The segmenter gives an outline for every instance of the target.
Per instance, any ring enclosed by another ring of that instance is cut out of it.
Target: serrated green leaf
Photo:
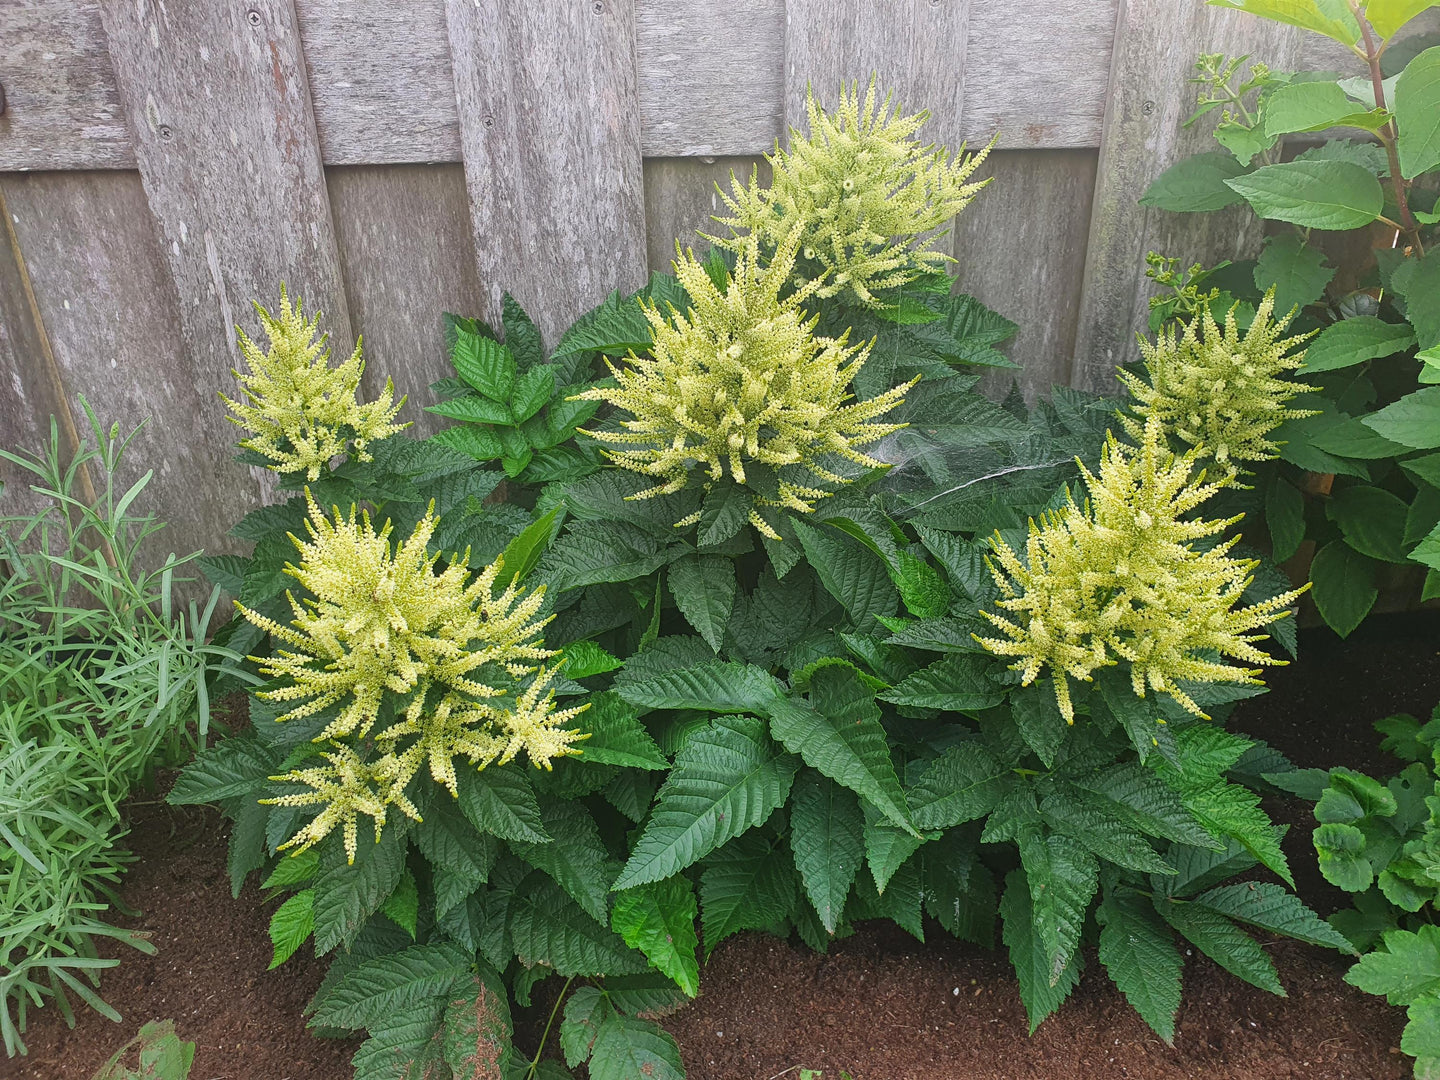
[[[1053,766],[1055,756],[1064,740],[1069,728],[1059,708],[1051,682],[1047,679],[1014,689],[1010,695],[1012,717],[1023,740],[1036,754],[1047,769]]]
[[[579,744],[580,760],[631,768],[654,770],[669,769],[669,763],[650,734],[638,720],[635,709],[612,691],[591,696],[589,709],[581,715],[581,724],[592,736]]]
[[[538,804],[530,781],[518,767],[492,765],[480,771],[459,770],[457,776],[459,805],[465,816],[476,829],[509,841],[544,843],[551,839],[544,829]]]
[[[1346,637],[1358,627],[1373,606],[1378,596],[1378,589],[1375,584],[1375,563],[1338,538],[1325,545],[1316,553],[1310,567],[1311,595],[1323,619],[1341,638]]]
[[[1276,136],[1294,133],[1315,132],[1334,127],[1355,127],[1374,131],[1388,123],[1389,115],[1385,110],[1372,108],[1367,110],[1360,106],[1335,82],[1297,82],[1278,87],[1265,101],[1264,120],[1267,135]]]
[[[516,380],[510,400],[510,410],[513,414],[513,423],[520,424],[537,414],[551,399],[556,391],[555,374],[549,367],[537,366],[529,369]]]
[[[1185,902],[1156,897],[1154,906],[1164,919],[1184,937],[1223,968],[1252,985],[1282,997],[1286,995],[1270,958],[1256,942],[1225,917],[1217,912]]]
[[[291,896],[273,912],[269,925],[269,936],[274,949],[269,971],[281,965],[308,939],[314,928],[314,889],[306,889]]]
[[[1356,44],[1361,39],[1361,32],[1352,14],[1337,5],[1315,0],[1206,0],[1210,5],[1249,13],[1319,33],[1348,46]]]
[[[790,698],[777,698],[770,705],[771,732],[790,752],[799,754],[808,765],[870,802],[897,826],[914,833],[904,795],[890,755],[886,734],[869,688],[848,667],[830,666],[815,672],[811,680],[811,706]]]
[[[1282,562],[1292,556],[1303,542],[1305,529],[1304,512],[1304,500],[1300,492],[1283,479],[1277,477],[1266,493],[1265,516],[1272,543],[1272,557]]]
[[[471,890],[485,882],[498,852],[496,842],[488,835],[478,832],[462,814],[455,799],[439,799],[424,815],[424,821],[413,826],[411,835],[422,854],[435,866],[445,869],[467,884]]]
[[[1030,830],[1020,836],[1020,856],[1032,902],[1033,927],[1040,945],[1049,959],[1052,980],[1072,962],[1078,948],[1089,905],[1098,887],[1098,866],[1093,855],[1072,838],[1038,830]]]
[[[507,544],[502,554],[503,580],[507,582],[523,581],[540,562],[546,550],[552,542],[561,522],[562,508],[557,506],[526,527],[523,531]]]
[[[779,683],[762,668],[741,663],[712,660],[676,670],[666,671],[651,677],[617,683],[616,692],[627,702],[648,709],[696,709],[719,713],[740,712],[766,714],[781,693]]]
[[[623,666],[624,661],[608,652],[592,641],[582,640],[566,645],[563,650],[565,669],[564,673],[567,678],[577,680],[612,671]],[[592,718],[587,716],[586,723],[590,723]]]
[[[865,854],[877,892],[882,896],[897,870],[904,865],[926,840],[939,838],[940,833],[932,833],[928,836],[916,836],[895,827],[887,821],[881,813],[866,803],[862,808],[865,820],[864,831]]]
[[[581,317],[565,332],[552,355],[554,359],[580,352],[596,351],[615,356],[623,356],[631,351],[644,352],[650,348],[652,341],[652,330],[635,296],[622,297],[618,290],[613,292],[599,305]]]
[[[1173,212],[1198,212],[1219,210],[1241,201],[1240,195],[1225,184],[1226,180],[1242,175],[1247,170],[1229,153],[1203,153],[1186,158],[1168,168],[1150,184],[1139,201],[1142,205],[1153,206]]]
[[[952,654],[909,676],[896,686],[880,695],[881,699],[895,704],[962,712],[973,712],[992,707],[1004,699],[1004,691],[987,677],[988,660],[975,654]]]
[[[943,829],[985,816],[993,809],[1006,790],[1012,773],[979,742],[964,742],[948,748],[926,767],[919,780],[907,793],[913,821],[921,829]]]
[[[791,756],[777,754],[759,719],[721,716],[710,726],[692,733],[678,751],[672,771],[657,796],[657,805],[614,889],[622,889],[666,878],[689,866],[729,840],[765,820],[787,798],[797,765]]]
[[[509,348],[490,338],[462,332],[457,338],[451,358],[457,373],[469,386],[494,401],[503,404],[510,400],[516,376],[516,361]]]
[[[671,564],[667,579],[677,606],[686,619],[707,642],[717,654],[720,650],[725,630],[731,616],[737,588],[735,566],[731,559],[718,555],[687,555]]]
[[[282,888],[297,885],[311,880],[317,874],[319,867],[319,857],[314,849],[307,849],[282,858],[271,873],[262,884],[262,888]]]
[[[504,447],[493,430],[471,426],[448,428],[432,436],[431,442],[438,446],[465,454],[478,462],[488,462],[500,458],[504,452]]]
[[[1350,485],[1336,490],[1326,505],[1326,516],[1339,526],[1349,546],[1363,555],[1394,563],[1407,562],[1403,541],[1408,505],[1397,496],[1381,488],[1368,485]]]
[[[418,888],[413,876],[407,868],[403,873],[394,890],[381,906],[381,912],[406,931],[413,941],[417,938],[419,903]]]
[[[647,576],[670,561],[683,550],[661,544],[642,529],[621,521],[603,525],[597,522],[582,522],[575,525],[551,547],[544,560],[554,587],[561,591],[609,582],[629,581]]]
[[[1108,892],[1096,913],[1100,925],[1099,958],[1117,987],[1145,1021],[1168,1045],[1173,1045],[1176,1015],[1180,1003],[1183,960],[1169,931],[1150,905],[1128,889]]]
[[[1059,787],[1040,801],[1040,811],[1043,819],[1053,831],[1070,837],[1093,854],[1114,864],[1137,872],[1167,874],[1174,871],[1157,853],[1143,835],[1131,828],[1117,815],[1081,791]]]
[[[1360,316],[1335,323],[1326,328],[1309,343],[1305,351],[1301,374],[1346,368],[1372,359],[1382,358],[1407,349],[1416,342],[1413,330],[1406,323],[1387,323],[1374,316]]]
[[[1402,177],[1411,179],[1440,165],[1440,46],[1424,50],[1410,61],[1397,80],[1394,98],[1395,117],[1399,133],[1397,144]]]
[[[1192,903],[1239,921],[1312,944],[1333,948],[1348,953],[1355,952],[1349,942],[1301,901],[1298,897],[1273,882],[1246,882],[1216,887],[1196,897]]]
[[[1368,993],[1386,996],[1391,1005],[1405,1005],[1440,993],[1440,927],[1426,924],[1419,927],[1417,931],[1391,930],[1382,935],[1383,947],[1363,956],[1345,975],[1346,982]]]
[[[560,1044],[568,1066],[574,1069],[588,1060],[600,1026],[615,1013],[606,993],[598,987],[584,985],[574,989],[566,1001],[559,1033]]]
[[[449,1002],[445,1010],[443,1025],[443,1057],[453,1071],[454,1080],[494,1080],[505,1075],[512,1056],[511,1042],[513,1027],[509,1004],[499,978],[492,970],[482,976],[473,978],[464,994]]]
[[[864,857],[863,836],[863,815],[852,793],[815,773],[806,772],[796,781],[791,802],[791,844],[796,869],[826,931],[833,935],[844,912],[845,903]]]
[[[601,840],[599,831],[589,812],[578,802],[547,800],[539,809],[544,832],[555,839],[547,843],[529,843],[511,840],[511,846],[516,854],[554,879],[585,912],[600,923],[606,922],[609,916],[609,884],[614,875],[614,863]]]
[[[1377,178],[1366,169],[1348,162],[1329,160],[1306,160],[1264,166],[1245,175],[1226,180],[1226,184],[1241,195],[1262,218],[1286,221],[1305,227],[1336,231],[1360,228],[1374,221],[1383,210],[1384,195]]]
[[[1370,861],[1364,854],[1366,843],[1364,834],[1355,826],[1342,823],[1326,823],[1318,826],[1311,836],[1319,858],[1319,868],[1329,882],[1349,892],[1361,892],[1369,888],[1373,880],[1373,869]]]
[[[384,828],[379,843],[360,843],[353,866],[340,860],[323,871],[315,883],[314,919],[316,953],[323,956],[339,945],[351,942],[369,917],[378,910],[395,889],[403,873],[407,848],[406,829],[396,822]]]
[[[245,733],[226,738],[204,751],[180,772],[166,801],[172,805],[196,805],[251,795],[264,786],[269,776],[279,769],[280,759],[252,734]]]
[[[658,882],[647,883],[618,893],[610,916],[612,929],[632,948],[639,949],[659,970],[672,979],[690,998],[697,996],[699,988],[698,941],[695,928],[698,907],[691,885],[685,877],[677,875]]]
[[[311,1020],[311,1026],[354,1030],[379,1025],[392,1015],[447,995],[469,979],[471,957],[456,945],[444,943],[413,946],[398,953],[390,953],[365,961],[344,976],[320,1002]]]
[[[793,526],[807,558],[827,592],[839,602],[858,626],[871,615],[892,615],[897,609],[899,598],[884,560],[855,538],[834,529],[819,529],[796,520]]]
[[[796,898],[795,875],[784,854],[782,842],[752,831],[734,839],[715,852],[706,861],[701,875],[700,894],[702,923],[706,958],[725,937],[747,929],[760,929],[777,924],[792,913]]]
[[[1033,904],[1024,870],[1016,869],[1007,876],[999,910],[1003,921],[1003,938],[1018,979],[1021,999],[1027,1014],[1031,1034],[1057,1009],[1079,982],[1080,956],[1072,956],[1068,962],[1057,968],[1050,952],[1042,943],[1033,922]]]
[[[646,970],[649,964],[642,954],[629,948],[617,934],[582,910],[551,877],[538,871],[527,875],[509,905],[509,927],[515,954],[525,966],[545,964],[564,977],[636,973]]]
[[[1253,276],[1256,285],[1263,293],[1273,287],[1275,291],[1275,311],[1288,312],[1297,307],[1302,308],[1320,299],[1326,286],[1336,273],[1335,267],[1326,266],[1324,254],[1317,249],[1309,246],[1297,235],[1285,234],[1266,238],[1264,250],[1256,264]]]
[[[453,398],[435,405],[426,407],[425,411],[466,423],[479,423],[512,426],[515,422],[510,410],[506,405],[478,394],[469,395]]]
[[[746,523],[753,504],[753,497],[747,489],[727,479],[712,486],[704,498],[696,538],[697,544],[710,545],[722,543],[737,534]]]
[[[684,1071],[678,1047],[673,1038],[653,1021],[618,1015],[614,1015],[602,1023],[594,1042],[589,1066],[590,1080],[684,1080]]]
[[[1093,773],[1072,778],[1072,783],[1105,801],[1108,809],[1126,819],[1146,834],[1201,848],[1218,849],[1223,846],[1198,824],[1177,795],[1151,772],[1133,762],[1123,762]]]

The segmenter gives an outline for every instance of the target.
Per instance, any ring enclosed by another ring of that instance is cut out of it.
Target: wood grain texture
[[[1068,383],[1075,339],[1091,202],[1095,183],[1097,154],[1090,150],[1053,150],[1049,151],[1000,151],[992,154],[979,173],[994,178],[955,221],[953,251],[960,288],[1018,324],[1020,330],[1004,350],[1021,371],[998,370],[986,375],[981,384],[987,395],[1002,397],[1017,379],[1028,402],[1048,393],[1052,385]]]
[[[917,107],[928,104],[937,114],[935,138],[985,140],[999,129],[1002,147],[1094,147],[1099,141],[1116,0],[936,0],[867,0],[838,5],[831,0],[797,0],[789,6],[806,19],[805,37],[854,44],[845,75],[862,79],[875,67]],[[460,161],[461,150],[443,0],[295,0],[326,164]],[[786,109],[785,0],[634,0],[641,148],[650,157],[764,153],[782,133]],[[9,117],[0,117],[0,169],[131,167],[135,159],[128,132],[118,120],[116,85],[95,0],[4,0],[0,7],[0,76],[12,90]],[[970,90],[962,126],[947,130],[937,117],[953,106],[961,72]],[[928,66],[915,71],[884,43],[901,41]],[[960,12],[970,6],[968,49],[954,51],[965,36]],[[929,71],[940,94],[916,77]]]
[[[4,85],[6,109],[0,116],[0,170],[103,168],[133,168],[135,160],[107,50],[98,4],[84,0],[0,0],[0,84]]]
[[[321,310],[334,354],[344,357],[354,345],[293,8],[289,0],[218,0],[196,5],[161,4],[156,0],[104,0],[105,25],[148,202],[174,283],[188,358],[173,374],[204,395],[231,384],[230,371],[240,363],[233,328],[238,324],[253,336],[260,332],[251,299],[274,305],[281,281],[313,311]],[[251,498],[236,489],[234,514]],[[263,489],[270,476],[262,470],[256,476]]]
[[[927,141],[956,146],[963,138],[967,43],[972,0],[860,0],[838,6],[829,0],[787,0],[785,39],[785,115],[788,125],[806,131],[806,88],[812,88],[821,107],[832,108],[842,86],[859,79],[862,89],[874,73],[880,92],[891,91],[908,112],[927,108],[932,117],[921,133]]]
[[[0,449],[41,454],[49,442],[50,416],[56,417],[61,452],[68,455],[76,447],[73,426],[65,404],[65,393],[40,313],[33,286],[15,231],[15,221],[0,185],[0,276]],[[0,459],[0,516],[35,512],[45,502],[29,490],[36,478],[25,470]]]
[[[356,331],[364,337],[366,395],[373,397],[390,376],[398,394],[409,395],[400,419],[417,424],[411,434],[430,434],[445,423],[422,409],[433,402],[427,386],[437,379],[454,375],[445,352],[442,311],[473,315],[482,307],[482,293],[476,270],[464,174],[460,165],[365,166],[329,168],[326,173],[346,289]]]
[[[1074,386],[1100,391],[1114,385],[1114,368],[1138,355],[1134,336],[1148,325],[1148,297],[1153,294],[1143,275],[1147,250],[1181,258],[1185,264],[1248,257],[1259,245],[1262,224],[1247,207],[1235,207],[1219,213],[1184,215],[1138,205],[1139,198],[1159,174],[1183,157],[1215,147],[1208,127],[1202,123],[1185,132],[1180,125],[1193,109],[1197,90],[1187,79],[1200,52],[1250,53],[1270,58],[1276,68],[1291,70],[1297,58],[1298,30],[1231,10],[1168,0],[1123,0],[1117,18],[1116,43],[1088,244],[1072,378]]]
[[[752,154],[768,151],[783,132],[785,0],[635,0],[636,44],[642,146],[645,156],[706,156]]]
[[[1099,146],[1108,83],[1117,0],[972,0],[965,67],[965,103],[960,134],[974,143],[987,141],[998,132],[1000,148],[1085,148]],[[1176,6],[1193,0],[1171,0]]]
[[[83,435],[89,430],[77,397],[86,396],[103,422],[118,420],[124,428],[151,421],[127,454],[122,475],[132,482],[150,468],[156,471],[140,505],[170,524],[155,543],[160,561],[166,551],[235,549],[225,535],[243,505],[257,501],[259,490],[249,472],[231,460],[236,429],[224,420],[225,411],[215,392],[232,381],[197,377],[190,366],[171,275],[152,222],[139,175],[132,171],[45,173],[3,178],[3,194],[33,287],[39,322],[47,332],[72,422]],[[48,414],[60,404],[52,399],[32,402],[34,422],[48,425]],[[39,375],[43,357],[31,353],[32,375]]]
[[[512,292],[552,345],[569,324],[614,289],[633,290],[645,280],[645,222],[634,47],[633,0],[571,0],[541,5],[519,0],[447,0],[448,25],[480,282],[487,293],[482,315],[497,315],[502,291]]]
[[[721,227],[711,218],[726,211],[716,191],[717,184],[729,191],[731,174],[748,183],[753,169],[759,168],[761,183],[769,183],[770,168],[762,157],[747,157],[647,159],[644,163],[645,208],[648,268],[653,271],[669,272],[675,253],[677,238],[683,248],[693,248],[697,254],[709,249],[709,243],[698,235],[698,230],[713,234]]]
[[[296,0],[296,8],[321,148],[327,165],[461,161],[461,142],[443,0],[415,0],[399,3],[370,0]]]

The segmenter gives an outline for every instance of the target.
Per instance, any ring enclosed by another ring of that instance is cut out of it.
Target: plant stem
[[[1424,256],[1419,227],[1409,207],[1406,190],[1408,185],[1402,176],[1397,147],[1398,132],[1393,116],[1377,133],[1387,152],[1390,176],[1400,216],[1400,223],[1386,222],[1406,234],[1417,256]],[[1347,1],[1359,25],[1365,45],[1365,58],[1370,72],[1376,107],[1383,110],[1387,107],[1383,84],[1384,78],[1380,63],[1383,47],[1377,47],[1370,24],[1356,0]]]
[[[535,1055],[531,1060],[526,1071],[526,1080],[534,1080],[537,1074],[539,1063],[555,1018],[573,980],[575,976],[570,976],[566,981],[551,1010]]]

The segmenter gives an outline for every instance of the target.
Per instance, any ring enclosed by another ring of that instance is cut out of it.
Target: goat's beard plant
[[[1202,719],[1257,689],[1263,631],[1274,629],[1295,594],[1259,586],[1225,519],[1198,516],[1229,469],[1207,482],[1195,473],[1202,455],[1149,419],[1125,445],[1114,403],[1063,390],[1033,409],[981,399],[969,363],[1006,363],[992,347],[1015,329],[917,256],[858,295],[796,252],[821,212],[777,196],[765,202],[778,224],[742,228],[704,262],[686,256],[632,297],[614,296],[575,324],[546,359],[533,325],[508,297],[501,328],[449,318],[457,379],[441,381],[436,411],[463,422],[426,443],[386,438],[312,482],[314,505],[369,503],[411,541],[411,586],[424,594],[454,573],[445,632],[385,653],[385,690],[360,702],[346,665],[363,650],[307,633],[305,620],[329,621],[326,594],[291,609],[282,597],[289,531],[335,529],[400,560],[362,518],[316,516],[303,498],[250,516],[236,532],[259,541],[252,559],[218,565],[253,616],[232,632],[275,678],[251,700],[257,731],[222,742],[182,777],[176,800],[227,799],[237,818],[236,875],[273,864],[270,884],[292,890],[272,927],[280,961],[312,932],[319,953],[344,945],[313,1007],[317,1025],[371,1031],[356,1065],[387,1061],[436,1068],[482,1013],[492,1062],[508,1055],[507,990],[524,1003],[538,979],[562,976],[558,1030],[568,1063],[604,1072],[639,1051],[665,1076],[681,1070],[673,1041],[646,1019],[698,990],[700,954],[746,928],[796,935],[821,951],[863,919],[887,917],[923,939],[927,914],[945,931],[989,946],[998,914],[1033,1024],[1052,1013],[1079,980],[1082,938],[1098,923],[1101,963],[1158,1034],[1173,1038],[1184,938],[1243,979],[1279,991],[1273,965],[1239,923],[1346,949],[1346,943],[1277,883],[1226,886],[1226,876],[1260,863],[1288,882],[1288,866],[1256,793],[1229,778],[1285,771],[1284,758]],[[488,621],[468,622],[488,597],[515,618],[513,668],[479,691],[466,656],[490,646]],[[354,812],[384,822],[378,843],[344,842],[345,810],[306,819],[310,804],[349,786]],[[847,258],[907,259],[892,222],[857,223]],[[929,160],[909,124],[870,125],[896,161]],[[429,988],[397,1024],[381,986],[404,972]],[[855,169],[847,196],[866,215],[890,173]],[[520,575],[530,599],[477,589],[500,555],[501,584]],[[433,630],[385,615],[385,641]],[[427,723],[447,748],[422,776]],[[448,570],[424,578],[441,534]],[[515,744],[549,771],[502,760]],[[273,865],[274,850],[292,836],[301,854]],[[452,739],[483,741],[474,768]],[[481,502],[507,476],[507,504]],[[840,116],[811,118],[821,131],[850,125]],[[514,741],[539,716],[548,735]],[[306,585],[308,554],[290,575]]]

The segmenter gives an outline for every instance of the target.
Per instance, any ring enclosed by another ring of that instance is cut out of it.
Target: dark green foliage
[[[1440,236],[1432,186],[1422,182],[1440,166],[1433,116],[1440,105],[1440,49],[1396,52],[1385,39],[1419,7],[1371,8],[1369,36],[1341,34],[1360,54],[1350,78],[1336,82],[1334,73],[1280,73],[1255,62],[1242,77],[1243,58],[1203,55],[1197,65],[1202,90],[1197,117],[1226,105],[1214,135],[1228,153],[1203,153],[1174,165],[1153,183],[1141,202],[1175,212],[1209,211],[1245,201],[1263,219],[1292,223],[1268,239],[1258,262],[1184,272],[1156,258],[1150,274],[1171,292],[1152,301],[1152,329],[1208,306],[1218,319],[1233,308],[1243,327],[1267,289],[1274,288],[1277,315],[1295,308],[1294,330],[1312,334],[1296,378],[1304,392],[1293,404],[1319,414],[1286,422],[1276,432],[1281,458],[1257,468],[1253,484],[1262,501],[1276,560],[1290,559],[1308,538],[1316,547],[1308,572],[1318,613],[1342,638],[1354,630],[1376,604],[1385,564],[1422,564],[1415,583],[1424,599],[1440,593],[1440,478],[1415,465],[1440,437],[1440,389],[1426,386],[1440,380]],[[1378,219],[1393,229],[1394,247],[1370,261],[1369,245],[1322,245],[1322,232],[1370,229]],[[1333,130],[1335,136],[1282,163],[1280,135]],[[1293,22],[1279,4],[1244,4],[1254,14]],[[1357,126],[1374,133],[1379,145],[1342,136]],[[1354,264],[1336,268],[1324,252],[1350,252]],[[1332,34],[1334,23],[1304,18],[1306,28]]]
[[[1315,802],[1313,840],[1321,871],[1332,884],[1354,894],[1354,908],[1333,914],[1324,930],[1343,935],[1362,957],[1346,975],[1346,981],[1370,993],[1386,995],[1391,1004],[1409,1007],[1409,1022],[1402,1037],[1401,1050],[1416,1057],[1415,1074],[1420,1077],[1440,1066],[1440,938],[1433,923],[1440,886],[1440,826],[1433,809],[1440,790],[1440,710],[1438,706],[1427,723],[1402,713],[1377,722],[1384,748],[1409,765],[1384,782],[1344,767],[1267,776],[1276,785]]]

